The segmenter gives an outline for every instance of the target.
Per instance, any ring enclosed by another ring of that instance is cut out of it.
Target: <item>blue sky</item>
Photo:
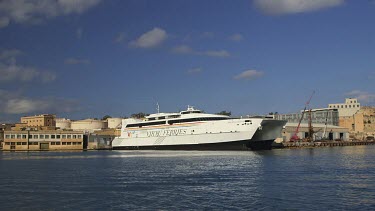
[[[231,111],[234,116],[249,114],[265,114],[269,112],[289,113],[301,110],[312,92],[316,92],[311,102],[312,108],[325,107],[330,103],[342,103],[345,97],[357,97],[363,105],[375,105],[375,26],[375,1],[323,0],[240,0],[236,1],[222,0],[189,1],[179,0],[22,0],[2,0],[0,4],[0,122],[16,122],[21,116],[45,113],[53,113],[60,117],[79,119],[94,117],[100,118],[107,114],[116,117],[140,112],[154,113],[158,102],[163,113],[181,110],[191,104],[207,112]]]

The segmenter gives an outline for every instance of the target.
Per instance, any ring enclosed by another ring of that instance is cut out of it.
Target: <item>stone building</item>
[[[348,128],[352,135],[359,139],[362,139],[368,136],[375,136],[375,107],[372,107],[364,106],[356,113],[354,115],[346,117],[341,117],[340,120],[340,126],[343,127]]]
[[[346,98],[345,101],[345,103],[329,104],[328,106],[329,108],[338,109],[339,115],[339,117],[344,117],[353,116],[356,112],[360,110],[361,107],[360,104],[356,98]]]
[[[21,117],[21,123],[23,123],[27,125],[29,127],[34,127],[49,126],[53,127],[56,126],[56,120],[55,122],[56,117],[55,115],[47,114],[43,114],[41,115],[29,116]]]
[[[27,151],[50,150],[83,150],[84,142],[84,136],[82,132],[70,131],[48,130],[32,131],[24,130],[16,131],[4,131],[4,137],[3,150]]]

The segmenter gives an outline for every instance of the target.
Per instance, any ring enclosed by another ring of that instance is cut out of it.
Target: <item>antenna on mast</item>
[[[160,107],[158,101],[157,104],[157,113],[160,113]]]

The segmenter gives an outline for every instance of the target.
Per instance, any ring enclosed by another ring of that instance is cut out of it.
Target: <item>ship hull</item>
[[[223,142],[219,143],[197,144],[175,145],[162,145],[140,146],[116,146],[112,148],[115,150],[195,150],[204,151],[204,150],[211,151],[209,150],[216,151],[236,151],[259,150],[270,150],[272,144],[274,140],[255,141],[247,140],[241,140],[239,141]]]
[[[281,135],[281,131],[286,121],[257,119],[253,119],[252,124],[244,122],[245,120],[244,120],[223,121],[219,124],[225,124],[220,128],[224,128],[215,133],[211,132],[207,132],[198,134],[188,134],[196,131],[203,126],[193,126],[189,128],[181,129],[188,131],[182,135],[170,136],[142,137],[134,137],[130,134],[131,137],[120,137],[115,139],[112,143],[112,148],[115,150],[271,150],[273,141]],[[150,136],[155,135],[166,134],[161,132],[146,132],[150,129],[148,129],[142,133],[140,131],[139,134],[147,134]],[[235,130],[240,127],[246,128],[242,131],[237,131]]]

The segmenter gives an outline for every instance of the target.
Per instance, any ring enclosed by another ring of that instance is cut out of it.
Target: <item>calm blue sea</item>
[[[244,152],[238,151],[228,152],[214,151],[210,152],[202,151],[103,151],[81,152],[0,152],[0,210],[324,210],[375,210],[375,146],[355,146],[347,147],[304,149],[288,149],[256,152],[248,151]]]

